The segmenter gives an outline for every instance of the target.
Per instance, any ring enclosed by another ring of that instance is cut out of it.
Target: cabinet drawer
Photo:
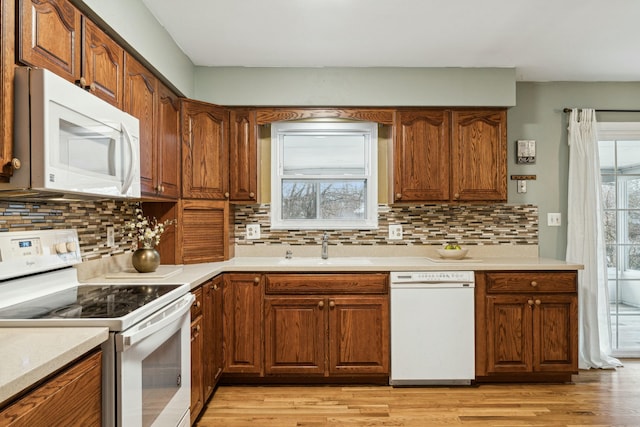
[[[577,272],[573,271],[566,272],[491,272],[485,273],[486,281],[486,289],[488,293],[521,292],[543,292],[547,293],[552,292],[556,292],[560,293],[577,291]]]
[[[195,298],[192,304],[191,311],[191,319],[193,320],[197,318],[198,316],[202,314],[203,298],[203,294],[202,287],[201,287],[191,292]]]
[[[326,294],[345,293],[388,293],[388,274],[381,273],[331,274],[313,273],[311,274],[268,274],[266,277],[266,293],[271,294],[302,293]]]

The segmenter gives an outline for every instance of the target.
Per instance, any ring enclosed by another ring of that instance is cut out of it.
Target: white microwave
[[[139,120],[48,70],[25,67],[18,67],[15,74],[14,173],[9,183],[0,184],[0,196],[46,197],[119,199],[140,197],[140,169]]]

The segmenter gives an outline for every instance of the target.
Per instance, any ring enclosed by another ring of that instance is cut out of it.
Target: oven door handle
[[[133,346],[151,335],[165,328],[182,317],[190,311],[192,303],[196,297],[190,293],[185,295],[178,300],[159,311],[132,328],[128,330],[116,335],[116,351],[122,352]]]

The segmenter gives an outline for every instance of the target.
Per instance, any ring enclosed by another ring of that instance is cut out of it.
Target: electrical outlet
[[[109,225],[106,229],[107,235],[107,246],[110,247],[114,247],[115,245],[115,236],[114,227]]]
[[[548,213],[548,226],[561,226],[561,213]]]
[[[247,224],[246,229],[246,238],[247,240],[260,239],[261,235],[260,228],[260,224]]]
[[[517,183],[517,193],[526,193],[527,191],[527,181],[525,180],[518,180]]]
[[[402,225],[389,225],[389,240],[402,240],[403,236],[403,234]]]

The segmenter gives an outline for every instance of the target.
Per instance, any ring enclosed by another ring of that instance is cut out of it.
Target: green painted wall
[[[540,223],[539,228],[540,256],[564,259],[566,250],[567,196],[569,149],[567,142],[567,125],[568,115],[562,111],[566,107],[608,109],[640,109],[640,82],[593,82],[552,82],[548,83],[520,82],[516,84],[516,106],[511,108],[508,113],[508,175],[532,174],[537,176],[536,181],[527,181],[528,189],[527,193],[517,194],[516,181],[508,181],[508,202],[516,204],[530,203],[539,206]],[[537,158],[535,165],[517,165],[515,159],[515,144],[518,139],[532,139],[537,141]],[[597,121],[640,121],[640,113],[597,113]],[[563,224],[559,227],[547,227],[547,215],[551,212],[561,212]]]

